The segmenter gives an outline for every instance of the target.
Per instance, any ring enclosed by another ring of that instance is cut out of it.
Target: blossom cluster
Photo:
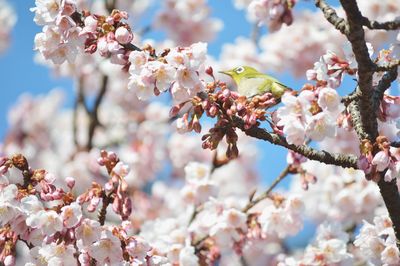
[[[278,266],[285,265],[291,266],[300,265],[351,265],[354,263],[353,254],[351,254],[347,247],[347,243],[349,239],[349,236],[339,224],[332,223],[334,224],[323,223],[318,228],[314,243],[306,247],[305,252],[302,258],[298,259],[291,257],[282,259]]]
[[[1,0],[0,3],[0,53],[1,53],[9,46],[11,31],[15,24],[17,19],[17,17],[14,10],[6,0]]]
[[[329,50],[343,57],[342,46],[346,41],[343,35],[333,27],[324,17],[320,10],[313,11],[305,9],[294,13],[294,20],[297,21],[288,27],[284,25],[279,31],[261,36],[258,43],[261,50],[260,58],[263,63],[263,68],[273,72],[288,71],[298,77],[302,77],[307,70],[311,68],[320,55],[325,53]],[[383,21],[395,20],[399,13],[400,0],[375,0],[373,1],[359,1],[358,5],[363,15],[372,20]],[[399,43],[395,41],[398,31],[365,31],[367,41],[372,43],[373,47],[386,47],[387,42]],[[346,17],[342,7],[333,7],[340,17]],[[236,2],[247,2],[242,0],[236,0]]]
[[[361,145],[362,149],[362,153],[358,161],[360,169],[363,169],[368,179],[372,179],[378,181],[381,179],[381,173],[384,173],[384,179],[386,182],[390,182],[394,179],[398,178],[400,169],[399,162],[399,149],[390,146],[389,140],[384,136],[378,136],[375,144],[377,152],[373,155],[373,150],[374,146],[369,143],[368,141],[364,141]]]
[[[202,148],[213,150],[217,148],[224,136],[228,145],[226,152],[227,158],[236,158],[239,152],[237,146],[238,135],[235,131],[237,126],[234,122],[235,118],[240,117],[244,123],[244,129],[248,129],[254,126],[258,126],[261,121],[266,121],[266,108],[273,106],[277,103],[277,99],[269,92],[262,95],[257,95],[250,99],[240,95],[236,92],[227,89],[226,84],[215,79],[212,68],[208,68],[206,71],[207,74],[213,77],[215,82],[208,82],[204,93],[199,93],[191,99],[189,110],[184,113],[182,117],[178,118],[177,123],[177,128],[179,132],[184,132],[193,131],[200,133],[202,128],[199,120],[205,113],[208,117],[217,118],[216,124],[202,137],[203,143]],[[171,110],[171,115],[173,116],[179,113],[185,106],[187,101],[174,106]]]
[[[142,100],[148,99],[152,94],[159,95],[161,92],[170,91],[174,101],[180,103],[186,101],[204,89],[204,84],[200,78],[200,73],[204,72],[204,67],[207,51],[207,43],[196,43],[188,47],[178,47],[171,50],[166,50],[162,55],[157,58],[148,51],[132,51],[129,56],[130,66],[129,70],[130,74],[130,80],[128,87],[135,92],[138,98]]]
[[[207,0],[168,0],[163,3],[163,9],[157,16],[154,22],[156,28],[161,28],[165,30],[170,38],[178,45],[185,46],[201,41],[211,41],[222,28],[223,24],[221,20],[214,18],[209,18],[210,9],[207,4]]]
[[[29,249],[28,265],[58,265],[65,263],[72,265],[90,265],[96,262],[101,265],[120,263],[124,261],[137,264],[146,263],[156,263],[161,259],[148,253],[152,248],[141,238],[133,234],[133,226],[128,220],[131,208],[130,198],[126,197],[127,186],[123,178],[130,171],[118,158],[115,153],[102,151],[98,163],[106,168],[111,178],[104,186],[94,183],[91,189],[77,197],[74,196],[75,179],[71,177],[66,177],[67,191],[54,185],[55,176],[43,170],[30,168],[26,159],[21,155],[16,155],[11,158],[1,157],[1,164],[2,174],[0,195],[1,203],[0,208],[2,215],[0,220],[1,230],[0,246],[3,246],[0,256],[5,265],[15,265],[16,244],[18,240],[24,241]],[[120,214],[123,221],[120,226],[103,225],[108,204],[112,204],[115,213]],[[100,201],[102,202],[102,207],[99,213],[99,223],[84,212],[83,203],[89,202],[87,209],[88,213],[95,211]],[[20,170],[24,178],[24,183],[12,183],[13,168]]]
[[[336,122],[344,106],[340,103],[340,97],[336,90],[328,87],[318,88],[306,85],[297,97],[289,93],[285,93],[282,97],[283,106],[278,109],[276,115],[276,124],[280,130],[285,135],[288,142],[293,144],[300,145],[304,143],[308,139],[316,141],[321,141],[328,137],[335,138],[337,125]]]
[[[128,49],[124,49],[124,45],[128,45],[133,40],[133,35],[128,24],[121,21],[128,18],[127,13],[114,10],[109,16],[93,15],[88,12],[79,13],[77,9],[77,3],[73,0],[53,0],[45,2],[41,1],[36,1],[36,6],[30,10],[36,13],[34,20],[38,25],[43,26],[43,31],[35,36],[35,49],[39,51],[46,59],[51,60],[55,64],[60,64],[67,60],[70,64],[74,62],[78,54],[83,52],[92,53],[98,50],[101,56],[110,57],[112,62],[118,64],[123,65],[127,64],[128,55],[126,55]]]
[[[353,227],[351,226],[361,223],[363,219],[370,220],[373,218],[375,209],[381,206],[382,202],[379,193],[375,184],[366,180],[364,172],[360,170],[348,169],[332,166],[327,166],[324,172],[320,172],[321,163],[309,160],[301,163],[303,171],[308,175],[316,178],[317,182],[308,186],[308,190],[304,190],[303,172],[295,175],[291,183],[291,191],[298,193],[303,201],[305,206],[304,215],[314,221],[320,222],[325,221],[340,223],[345,228]],[[324,190],[324,193],[319,192]]]
[[[240,0],[235,0],[235,6],[240,9],[246,8],[249,19],[258,23],[263,24],[268,27],[269,31],[273,32],[278,30],[281,28],[282,24],[291,25],[293,21],[292,9],[296,3],[296,0],[277,0],[279,1],[271,0],[250,0],[246,1]]]
[[[394,265],[398,263],[400,259],[400,255],[398,247],[396,245],[396,240],[394,232],[390,218],[386,215],[381,215],[375,217],[372,224],[366,221],[364,221],[359,233],[356,237],[354,244],[356,247],[360,249],[361,254],[371,261],[376,264],[390,265]]]

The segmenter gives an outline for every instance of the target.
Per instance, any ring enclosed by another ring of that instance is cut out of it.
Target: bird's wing
[[[238,93],[247,97],[251,97],[257,94],[259,94],[265,92],[271,88],[267,88],[267,80],[263,77],[254,77],[250,78],[244,78],[239,82],[238,87]],[[261,90],[266,90],[264,91],[259,91]]]
[[[260,93],[271,92],[275,98],[280,98],[283,94],[288,88],[288,87],[280,82],[276,79],[268,75],[264,75],[265,81],[265,83],[261,86],[260,87]]]

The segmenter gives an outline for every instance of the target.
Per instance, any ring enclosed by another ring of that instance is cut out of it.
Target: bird
[[[257,95],[261,95],[268,92],[272,93],[274,98],[279,99],[283,95],[285,91],[290,90],[288,87],[276,79],[266,74],[260,72],[254,68],[249,66],[239,66],[230,70],[224,71],[219,71],[219,72],[229,76],[233,79],[237,86],[239,94],[251,98]]]

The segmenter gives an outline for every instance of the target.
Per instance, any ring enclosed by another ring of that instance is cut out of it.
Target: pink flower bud
[[[252,114],[249,119],[249,123],[252,125],[255,125],[257,121],[257,118],[255,114]]]
[[[67,186],[71,189],[74,187],[75,183],[75,179],[72,177],[66,177],[65,180],[67,184]]]
[[[108,52],[108,44],[105,38],[103,37],[99,39],[97,43],[97,48],[100,54],[100,55],[105,56]]]
[[[122,202],[120,198],[119,197],[115,197],[114,202],[113,200],[112,207],[114,212],[119,214],[120,210],[120,209],[122,206]]]
[[[116,153],[111,151],[112,152],[108,152],[108,156],[109,160],[113,161],[117,161],[118,159],[118,155],[117,157]]]
[[[53,200],[58,200],[62,198],[63,193],[61,191],[57,190],[52,194]]]
[[[363,155],[359,157],[357,163],[358,168],[362,170],[367,174],[369,174],[371,171],[371,165],[369,161],[366,156],[365,158],[365,156],[363,156]]]
[[[218,110],[216,106],[214,105],[210,108],[209,112],[212,117],[216,116],[218,112]]]
[[[97,159],[97,163],[101,166],[104,166],[105,165],[105,161],[104,158],[101,157]]]
[[[98,22],[97,18],[96,20],[93,16],[89,16],[87,17],[86,17],[84,21],[85,27],[86,28],[88,28],[86,29],[91,31],[89,32],[95,32],[97,27]]]
[[[95,206],[91,204],[90,203],[87,207],[87,211],[90,212],[94,212],[96,210],[96,206]]]
[[[105,189],[107,193],[108,193],[112,192],[114,188],[112,183],[108,182],[104,185],[104,187]]]
[[[80,195],[79,197],[78,195],[76,202],[77,200],[78,204],[82,205],[86,200],[86,197],[82,195]]]
[[[230,97],[231,93],[232,92],[228,89],[225,89],[223,92],[224,97],[226,98]]]
[[[15,265],[15,257],[11,255],[9,255],[5,257],[4,261],[4,265],[7,266],[11,266]]]
[[[133,34],[125,27],[120,27],[116,30],[115,35],[115,37],[117,41],[121,44],[126,44],[131,42],[133,38]]]
[[[207,75],[212,76],[210,77],[214,77],[213,73],[213,69],[210,65],[209,67],[207,67],[205,71]]]
[[[62,12],[63,15],[70,16],[76,11],[76,2],[74,1],[69,0],[65,0],[63,3]]]
[[[8,167],[7,167],[3,165],[3,166],[0,167],[0,175],[3,175],[7,173],[8,171]]]
[[[119,52],[120,48],[121,48],[119,43],[116,41],[111,41],[107,43],[107,47],[108,51],[112,53],[115,53]]]
[[[130,171],[130,170],[129,166],[121,162],[118,162],[115,166],[113,170],[113,172],[117,175],[121,177],[125,177]]]
[[[119,11],[119,16],[120,14],[121,18],[125,19],[129,19],[127,18],[129,17],[127,12],[125,11]]]
[[[172,107],[169,113],[170,117],[174,117],[175,116],[179,113],[180,109],[180,105],[176,105]]]
[[[6,157],[0,157],[0,166],[2,166],[6,163],[7,159]]]
[[[109,24],[112,25],[114,24],[114,18],[110,16],[108,17],[107,17],[105,21]]]
[[[381,151],[376,154],[375,155],[372,161],[372,164],[377,166],[377,171],[381,172],[382,171],[386,169],[389,165],[390,161],[390,159],[389,155],[387,151]]]
[[[54,182],[56,178],[53,174],[49,173],[45,175],[44,179],[47,183],[52,184]]]
[[[132,203],[130,198],[125,198],[122,210],[122,215],[124,220],[128,219],[129,215],[130,216],[132,209]]]
[[[317,72],[313,69],[310,69],[306,71],[306,74],[307,80],[316,80],[317,76]]]
[[[237,111],[240,111],[244,109],[245,107],[243,104],[239,103],[237,105]]]
[[[89,45],[86,49],[85,47],[85,52],[91,54],[95,53],[97,50],[97,44],[96,43]]]

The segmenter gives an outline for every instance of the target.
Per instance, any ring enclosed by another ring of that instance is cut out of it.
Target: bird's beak
[[[226,75],[231,76],[233,75],[233,72],[230,70],[226,71],[220,71],[218,72]]]

